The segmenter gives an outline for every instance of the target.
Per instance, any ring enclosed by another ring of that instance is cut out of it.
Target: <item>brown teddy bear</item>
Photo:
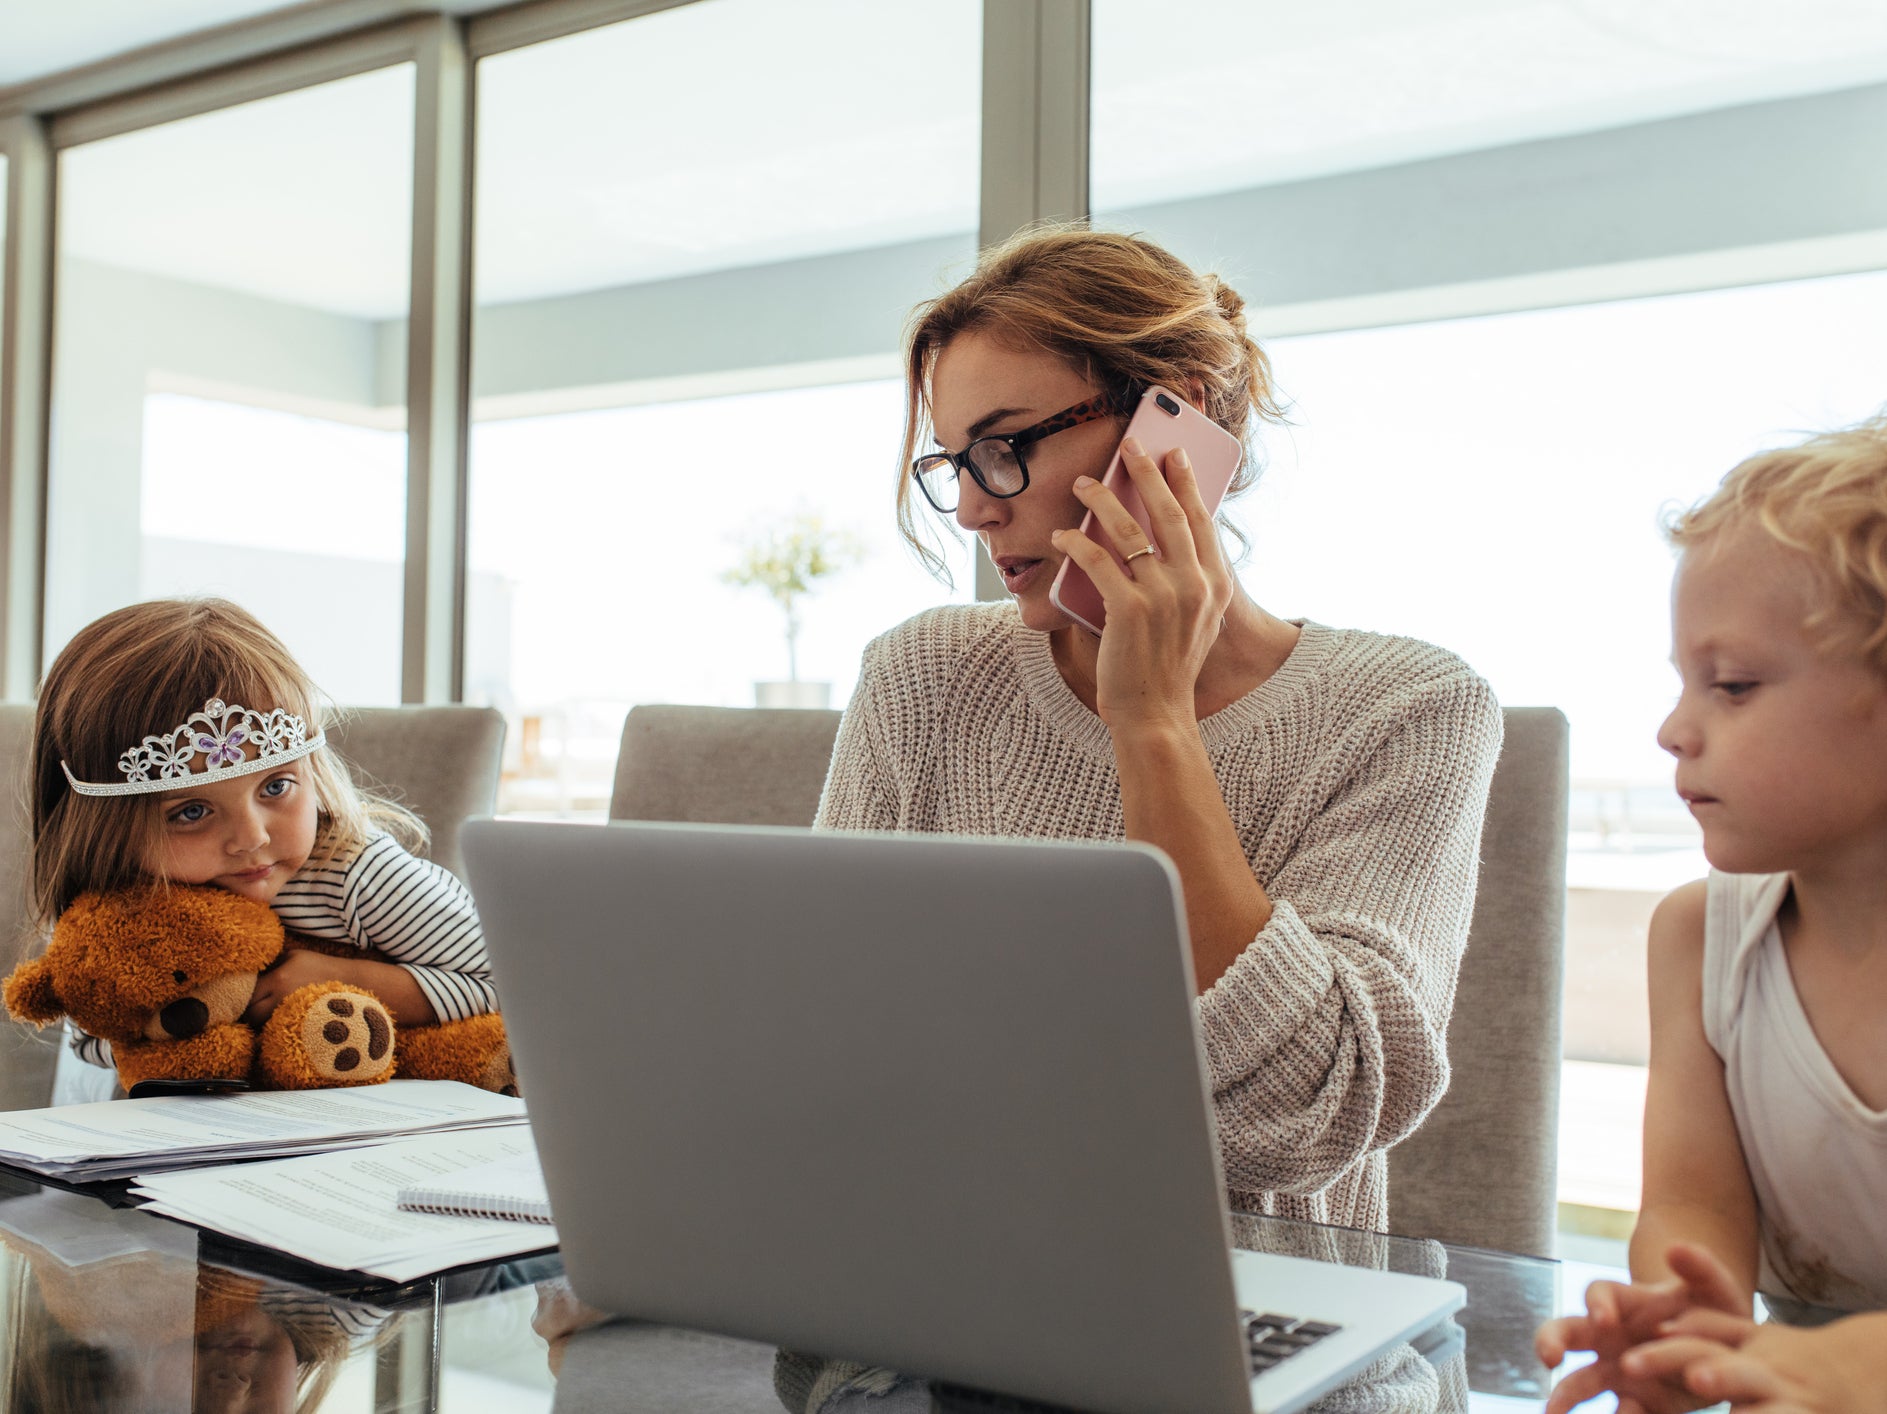
[[[495,1014],[396,1031],[390,1013],[370,992],[339,982],[309,983],[286,996],[259,1031],[241,1021],[259,975],[288,945],[283,925],[268,906],[216,887],[156,884],[114,892],[82,894],[61,914],[44,955],[21,963],[5,982],[4,1003],[14,1018],[43,1026],[67,1016],[84,1031],[110,1042],[121,1082],[127,1090],[140,1081],[160,1079],[240,1079],[281,1090],[366,1085],[404,1077],[460,1080],[489,1090],[517,1093],[502,1019]],[[294,945],[345,955],[347,947],[297,939]]]

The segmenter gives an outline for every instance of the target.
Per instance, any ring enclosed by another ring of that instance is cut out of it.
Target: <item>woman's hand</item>
[[[1219,639],[1235,588],[1188,459],[1181,450],[1167,455],[1165,476],[1136,438],[1122,442],[1122,460],[1154,526],[1151,541],[1109,489],[1087,477],[1076,480],[1074,490],[1129,567],[1075,529],[1056,532],[1055,545],[1093,579],[1107,610],[1095,668],[1095,708],[1113,737],[1125,837],[1159,846],[1176,862],[1183,887],[1197,989],[1204,993],[1228,969],[1272,916],[1273,905],[1246,857],[1199,731],[1198,680],[1207,656]]]
[[[1122,442],[1122,462],[1150,517],[1154,554],[1143,553],[1150,540],[1110,488],[1088,477],[1077,478],[1073,489],[1123,559],[1132,557],[1126,569],[1078,530],[1056,531],[1053,542],[1093,580],[1106,606],[1106,623],[1098,651],[1096,709],[1111,730],[1142,725],[1195,729],[1195,686],[1207,655],[1217,639],[1233,594],[1233,576],[1221,553],[1211,515],[1204,506],[1189,458],[1182,448],[1167,455],[1165,474],[1136,438]]]
[[[1637,1348],[1624,1357],[1625,1369],[1635,1377],[1677,1379],[1704,1402],[1730,1401],[1738,1414],[1870,1414],[1887,1408],[1887,1313],[1852,1316],[1817,1329],[1794,1328],[1713,1311],[1693,1310],[1665,1324],[1666,1338]]]
[[[1747,1319],[1747,1304],[1734,1277],[1709,1251],[1691,1243],[1673,1243],[1665,1258],[1675,1276],[1663,1282],[1624,1284],[1607,1281],[1594,1282],[1587,1290],[1587,1315],[1548,1320],[1536,1334],[1536,1352],[1544,1365],[1555,1369],[1570,1351],[1591,1350],[1597,1358],[1554,1386],[1545,1414],[1561,1414],[1604,1392],[1617,1393],[1620,1414],[1662,1414],[1705,1407],[1716,1400],[1698,1397],[1677,1374],[1660,1367],[1639,1367],[1630,1356],[1663,1336],[1667,1323],[1693,1310]]]

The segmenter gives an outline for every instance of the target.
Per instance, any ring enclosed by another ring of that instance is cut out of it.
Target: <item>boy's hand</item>
[[[1693,1309],[1747,1318],[1747,1306],[1732,1275],[1707,1249],[1682,1242],[1671,1247],[1665,1257],[1675,1276],[1663,1282],[1624,1284],[1601,1280],[1587,1290],[1587,1315],[1547,1321],[1536,1334],[1536,1354],[1550,1368],[1556,1368],[1572,1350],[1591,1350],[1598,1358],[1575,1371],[1553,1389],[1545,1414],[1565,1414],[1584,1401],[1609,1391],[1619,1395],[1619,1414],[1668,1414],[1705,1407],[1715,1400],[1699,1398],[1679,1376],[1656,1372],[1639,1375],[1622,1362],[1629,1351],[1660,1339],[1667,1323]]]
[[[567,1279],[557,1278],[537,1284],[538,1305],[531,1322],[534,1332],[546,1341],[548,1363],[553,1378],[558,1376],[568,1342],[574,1334],[611,1318],[605,1313],[590,1307],[574,1296]]]
[[[1634,1376],[1678,1378],[1700,1398],[1712,1402],[1729,1400],[1738,1414],[1873,1414],[1887,1407],[1887,1316],[1875,1314],[1847,1318],[1817,1329],[1794,1328],[1711,1311],[1693,1310],[1667,1324],[1668,1337],[1630,1352],[1623,1361]]]
[[[347,959],[293,947],[286,951],[258,977],[255,991],[241,1020],[256,1028],[264,1024],[280,1002],[297,989],[310,983],[329,981],[353,982],[355,978]]]

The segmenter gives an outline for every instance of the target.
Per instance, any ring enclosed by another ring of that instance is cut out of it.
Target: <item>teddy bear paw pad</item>
[[[302,1022],[303,1039],[307,1060],[321,1078],[334,1084],[369,1083],[389,1071],[394,1063],[392,1019],[381,1004],[373,998],[357,995],[326,995],[315,1002]]]

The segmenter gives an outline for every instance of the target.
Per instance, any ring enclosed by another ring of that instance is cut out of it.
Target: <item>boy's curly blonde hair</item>
[[[1887,677],[1887,408],[1856,426],[1814,436],[1797,445],[1756,454],[1733,468],[1713,494],[1670,520],[1665,533],[1682,553],[1715,543],[1725,532],[1753,525],[1805,559],[1820,585],[1820,602],[1806,625],[1828,651],[1853,652]]]

